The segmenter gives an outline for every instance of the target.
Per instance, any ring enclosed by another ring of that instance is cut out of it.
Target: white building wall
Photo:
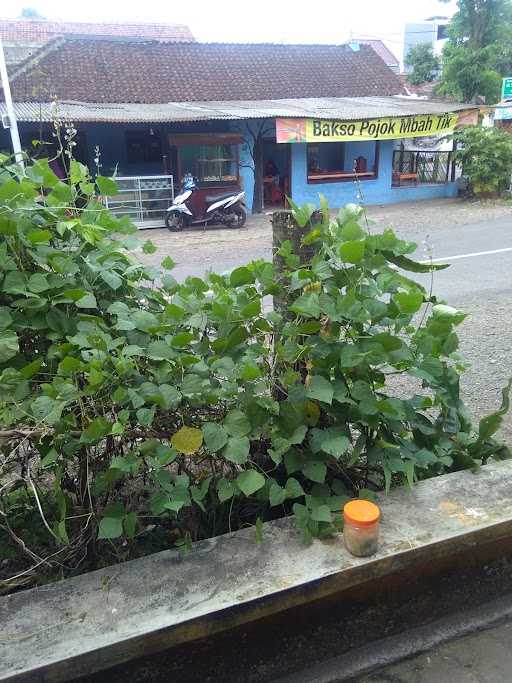
[[[404,52],[403,56],[404,62],[405,72],[410,73],[411,69],[405,65],[407,54],[411,48],[421,44],[428,44],[432,46],[435,55],[440,56],[447,39],[442,37],[443,31],[449,24],[449,20],[435,20],[430,21],[411,23],[406,23],[404,34]]]

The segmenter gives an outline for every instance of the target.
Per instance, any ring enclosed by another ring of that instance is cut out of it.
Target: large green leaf
[[[159,322],[156,316],[152,313],[148,311],[142,310],[137,310],[132,312],[130,316],[130,322],[134,324],[136,329],[145,332],[149,332],[153,330],[158,328]]]
[[[148,345],[147,352],[148,357],[153,359],[160,360],[166,359],[169,360],[175,356],[175,352],[171,348],[168,343],[162,340],[159,340],[152,342]]]
[[[228,438],[228,433],[224,427],[215,423],[210,422],[203,425],[203,432],[205,445],[208,450],[212,452],[217,452],[226,445]]]
[[[45,422],[48,424],[53,425],[59,421],[64,407],[64,402],[58,401],[48,396],[40,396],[31,402],[31,412],[38,424]]]
[[[4,306],[0,306],[0,330],[7,328],[11,325],[13,319],[8,307]]]
[[[307,397],[326,403],[331,404],[334,396],[334,387],[331,381],[320,375],[314,375],[312,378],[307,390]]]
[[[232,482],[224,478],[219,480],[217,488],[218,496],[221,503],[232,498],[236,492],[236,488]]]
[[[311,430],[311,446],[314,453],[321,451],[338,458],[347,451],[351,444],[350,440],[347,436],[344,427],[330,427],[323,429],[315,429]]]
[[[103,177],[105,176],[98,175],[96,178],[96,182],[98,186],[99,190],[102,195],[109,196],[115,196],[119,191],[118,186],[116,182],[113,178]]]
[[[346,242],[340,246],[339,251],[341,257],[344,261],[348,263],[357,264],[361,262],[364,256],[365,250],[365,242],[357,240],[352,240]]]
[[[75,302],[78,308],[85,308],[83,309],[92,308],[97,308],[97,302],[95,296],[91,293],[87,293]]]
[[[25,294],[27,287],[27,280],[26,276],[22,273],[17,271],[11,271],[6,274],[1,286],[1,290],[8,294]]]
[[[432,307],[432,314],[436,319],[449,322],[455,325],[459,324],[465,319],[466,315],[465,313],[453,307],[443,304],[437,304]]]
[[[276,506],[281,505],[285,501],[287,497],[287,490],[275,482],[273,482],[270,487],[269,494],[269,501],[271,506]]]
[[[236,464],[242,464],[246,463],[249,457],[250,447],[250,440],[246,437],[231,437],[228,441],[223,453],[224,456],[227,460]]]
[[[327,505],[321,505],[312,509],[311,517],[314,521],[321,522],[332,523],[332,513]]]
[[[245,285],[253,283],[255,279],[253,274],[249,269],[243,266],[232,271],[230,275],[230,282],[231,286],[236,287]]]
[[[305,317],[318,317],[321,313],[320,301],[317,293],[312,292],[301,295],[290,307],[291,311]]]
[[[489,438],[499,430],[503,420],[503,416],[510,410],[510,394],[512,387],[512,377],[502,391],[502,402],[499,410],[481,419],[479,425],[479,440],[483,441]]]
[[[240,410],[234,409],[227,414],[224,420],[224,426],[227,432],[232,436],[237,437],[246,436],[251,430],[251,425],[249,419]]]
[[[259,472],[253,469],[251,469],[240,473],[237,477],[236,482],[241,491],[248,497],[260,489],[265,485],[265,477]]]
[[[348,241],[359,240],[366,235],[363,230],[357,221],[358,220],[350,219],[345,223],[344,223],[340,234],[342,239]]]
[[[402,255],[397,255],[390,251],[382,250],[381,252],[384,257],[390,262],[409,272],[422,273],[427,273],[433,271],[439,271],[448,268],[451,264],[434,264],[417,262]]]
[[[0,331],[0,363],[4,363],[6,362],[18,354],[19,350],[19,343],[17,335],[14,331],[8,329],[6,330]]]
[[[325,463],[318,461],[308,461],[303,465],[302,469],[303,475],[312,481],[320,483],[324,483],[327,471]]]
[[[304,495],[304,491],[300,483],[294,478],[289,478],[286,483],[286,488],[287,497],[291,498],[295,498],[300,497]]]
[[[394,295],[394,300],[401,312],[408,315],[413,314],[421,308],[423,301],[423,295],[419,292],[400,292]]]
[[[48,275],[40,273],[35,273],[30,276],[27,285],[27,289],[32,292],[36,293],[40,293],[45,291],[51,288],[51,287],[48,281]]]
[[[123,280],[120,275],[112,270],[106,270],[101,273],[102,279],[111,289],[116,290],[123,284]]]

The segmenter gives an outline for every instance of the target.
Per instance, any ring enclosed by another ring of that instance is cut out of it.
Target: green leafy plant
[[[175,545],[187,550],[190,541],[256,523],[256,538],[261,539],[262,521],[293,512],[305,539],[328,535],[341,526],[341,507],[348,498],[465,467],[475,468],[490,457],[508,457],[508,450],[492,439],[508,406],[508,386],[502,409],[473,429],[459,394],[460,362],[456,329],[465,315],[439,301],[404,272],[432,272],[440,266],[418,264],[409,257],[416,245],[398,239],[391,230],[371,235],[362,225],[360,208],[349,206],[331,222],[325,201],[320,215],[310,207],[296,208],[295,221],[303,226],[307,260],[286,241],[280,246],[279,264],[256,260],[225,275],[209,274],[205,279],[190,277],[180,284],[171,276],[173,260],[166,255],[162,270],[142,265],[135,257],[134,226],[111,215],[97,195],[116,193],[115,180],[91,176],[83,165],[71,160],[69,181],[58,180],[44,159],[28,164],[24,173],[4,156],[0,175],[0,544],[19,569],[4,583],[9,591],[26,572],[42,581]],[[280,301],[279,310],[267,310],[266,302],[272,296]],[[415,383],[401,389],[395,381],[404,377]],[[154,252],[154,245],[146,241],[142,251]]]
[[[501,80],[509,74],[512,66],[512,3],[508,0],[457,0],[457,10],[451,20],[448,29],[448,40],[443,50],[442,61],[443,67],[440,85],[437,92],[459,101],[475,102],[477,97],[484,97],[487,104],[493,104],[500,100]],[[445,3],[450,0],[440,0]]]
[[[510,187],[512,173],[512,136],[505,131],[495,128],[486,128],[478,126],[464,128],[454,134],[454,139],[458,142],[458,147],[454,154],[454,160],[461,164],[464,175],[468,178],[472,192],[476,195],[496,195]]]
[[[428,42],[411,47],[407,53],[406,60],[406,65],[411,67],[412,71],[408,78],[409,82],[415,85],[433,81],[438,74],[440,67],[440,60],[433,52],[433,48]]]

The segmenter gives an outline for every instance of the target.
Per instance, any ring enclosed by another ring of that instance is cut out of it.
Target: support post
[[[281,280],[286,267],[284,260],[278,253],[283,242],[289,240],[292,245],[292,250],[299,258],[301,266],[304,266],[310,262],[315,253],[315,248],[311,245],[304,245],[302,241],[305,236],[317,225],[322,222],[322,215],[320,211],[315,211],[312,215],[310,220],[304,228],[299,227],[293,217],[292,211],[288,210],[280,210],[273,212],[271,220],[273,237],[273,261],[277,277]],[[274,296],[274,309],[284,314],[288,303],[285,295]]]
[[[454,153],[457,149],[457,140],[453,140],[453,143],[452,150],[449,155],[450,159],[451,169],[451,182],[453,182],[457,179],[455,178],[456,172],[456,163],[453,157],[454,157]]]
[[[15,160],[24,169],[23,157],[17,122],[13,105],[8,76],[3,45],[2,39],[0,36],[0,80],[3,89],[9,123],[9,128]]]

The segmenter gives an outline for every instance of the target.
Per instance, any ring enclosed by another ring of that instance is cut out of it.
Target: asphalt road
[[[471,300],[475,296],[479,298],[483,295],[487,296],[494,292],[512,292],[512,208],[511,216],[438,230],[430,234],[425,232],[414,257],[420,260],[426,260],[432,256],[434,262],[449,263],[450,268],[435,273],[434,289],[437,294],[454,302]],[[409,236],[405,230],[401,236],[417,241],[418,236],[416,232]],[[429,285],[429,277],[421,279],[425,285]]]
[[[377,225],[372,230],[391,225],[400,237],[418,242],[417,258],[421,261],[430,257],[437,261],[450,263],[450,268],[434,273],[433,293],[469,315],[459,329],[462,353],[471,364],[462,381],[463,396],[476,420],[499,406],[501,389],[512,374],[512,205],[479,204],[457,201],[442,201],[369,208],[368,213]],[[208,270],[222,272],[257,258],[271,259],[271,229],[269,216],[250,217],[246,227],[241,230],[209,229],[205,231],[197,228],[180,234],[172,234],[164,230],[145,231],[141,238],[150,238],[159,249],[153,256],[144,256],[145,261],[157,264],[168,254],[177,262],[173,275],[180,280],[189,275],[202,275]],[[512,414],[505,418],[501,434],[512,446]],[[420,280],[429,288],[431,276],[419,276]]]
[[[434,273],[433,292],[469,315],[459,329],[462,355],[471,363],[470,369],[463,375],[462,384],[463,395],[475,419],[496,408],[500,398],[500,390],[512,374],[512,317],[510,313],[512,301],[512,216],[436,231],[427,241],[430,245],[433,257],[436,261],[450,263],[450,268]],[[501,436],[512,444],[512,416],[509,412],[504,421]],[[425,245],[421,244],[416,254],[417,258],[426,259]],[[429,277],[421,277],[425,286],[429,286]]]

